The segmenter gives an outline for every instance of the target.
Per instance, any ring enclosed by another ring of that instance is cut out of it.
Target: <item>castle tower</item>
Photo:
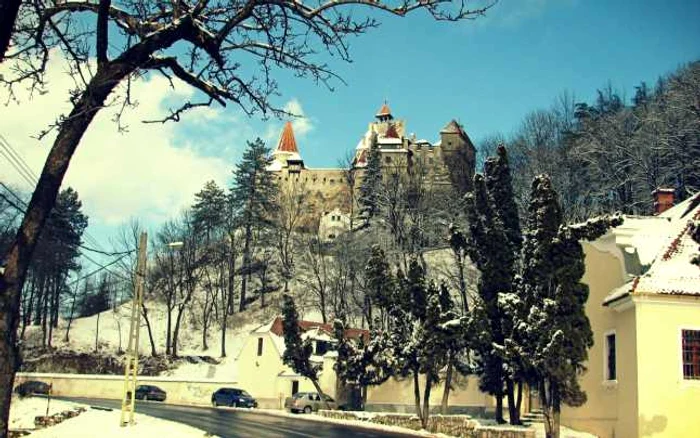
[[[378,112],[375,116],[379,121],[380,122],[387,122],[393,120],[393,116],[389,107],[388,106],[386,100]]]
[[[281,134],[279,142],[276,150],[272,152],[273,162],[270,167],[270,170],[279,170],[286,169],[290,172],[299,172],[304,168],[304,164],[298,150],[293,130],[292,123],[288,121],[285,125]]]
[[[468,135],[457,121],[453,119],[440,131],[440,149],[443,161],[448,171],[454,187],[458,188],[458,191],[463,194],[471,190],[472,186],[472,181],[475,171],[475,160],[476,150]]]

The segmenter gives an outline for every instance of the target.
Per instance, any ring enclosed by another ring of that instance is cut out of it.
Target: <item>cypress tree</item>
[[[313,363],[310,359],[313,352],[313,346],[309,339],[302,341],[299,325],[298,313],[294,301],[290,295],[284,293],[283,300],[283,329],[285,346],[285,350],[283,356],[283,363],[300,375],[309,379],[315,387],[317,392],[323,401],[327,409],[330,409],[327,399],[324,396],[319,384],[319,375],[322,369],[322,363]]]
[[[586,270],[581,240],[594,240],[622,222],[618,217],[605,217],[593,219],[582,225],[568,226],[563,225],[563,215],[558,198],[547,175],[539,175],[533,180],[523,254],[523,278],[520,284],[524,305],[529,311],[527,317],[519,326],[526,335],[522,344],[533,382],[539,385],[545,418],[546,438],[559,438],[559,418],[562,403],[572,406],[581,406],[587,399],[578,382],[578,378],[585,370],[588,349],[593,345],[593,336],[589,321],[585,313],[585,306],[588,296],[588,286],[580,282]]]

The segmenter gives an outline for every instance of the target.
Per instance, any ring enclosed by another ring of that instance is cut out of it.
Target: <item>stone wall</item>
[[[530,428],[510,426],[484,426],[477,421],[466,415],[451,415],[447,416],[435,415],[429,418],[427,430],[432,433],[440,433],[456,437],[467,438],[535,438],[535,430]],[[320,410],[318,415],[341,420],[356,420],[385,425],[402,427],[421,431],[421,423],[417,416],[409,414],[381,414],[365,412],[348,412]]]
[[[83,375],[48,373],[18,373],[15,382],[15,386],[27,380],[38,380],[52,385],[52,394],[58,396],[115,399],[121,399],[124,388],[124,376],[106,375]],[[239,387],[238,382],[231,382],[211,380],[189,381],[165,377],[157,377],[139,376],[138,384],[151,384],[159,387],[167,393],[167,402],[172,404],[193,405],[211,405],[211,393],[222,387]]]

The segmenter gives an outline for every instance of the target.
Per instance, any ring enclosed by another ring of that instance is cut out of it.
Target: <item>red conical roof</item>
[[[281,135],[279,143],[277,149],[277,151],[298,153],[297,145],[295,139],[292,126],[292,123],[288,121],[285,125]]]
[[[382,116],[389,116],[391,115],[391,111],[386,102],[385,102],[380,109],[376,115],[377,117]]]

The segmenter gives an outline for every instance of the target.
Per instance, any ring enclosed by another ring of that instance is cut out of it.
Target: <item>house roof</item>
[[[284,127],[278,144],[277,151],[283,152],[298,153],[297,145],[295,139],[293,131],[292,123],[289,121],[287,121]]]
[[[604,300],[604,306],[629,295],[638,294],[691,295],[700,296],[700,266],[691,264],[690,260],[698,251],[698,243],[694,242],[690,235],[690,226],[691,222],[700,220],[700,193],[668,210],[659,216],[644,218],[635,217],[631,218],[637,230],[620,229],[621,237],[635,250],[639,252],[641,263],[648,261],[649,269],[643,274],[635,277],[628,283],[612,291]]]
[[[333,328],[332,324],[310,321],[300,320],[299,324],[301,331],[305,333],[312,331],[320,336],[324,334],[329,335],[333,335]],[[282,316],[278,316],[270,323],[268,331],[278,336],[284,336]],[[346,339],[358,339],[361,337],[369,337],[369,331],[367,330],[355,328],[349,328],[345,330]]]
[[[259,335],[264,334],[268,334],[279,355],[283,356],[285,348],[282,316],[277,316],[269,322],[258,327],[251,332],[251,334]],[[317,340],[333,341],[333,328],[332,324],[301,320],[299,323],[303,338],[309,338]],[[369,331],[363,329],[349,328],[345,330],[345,337],[349,339],[369,338]],[[318,361],[323,359],[320,356],[311,359]],[[323,356],[333,356],[332,351]]]

